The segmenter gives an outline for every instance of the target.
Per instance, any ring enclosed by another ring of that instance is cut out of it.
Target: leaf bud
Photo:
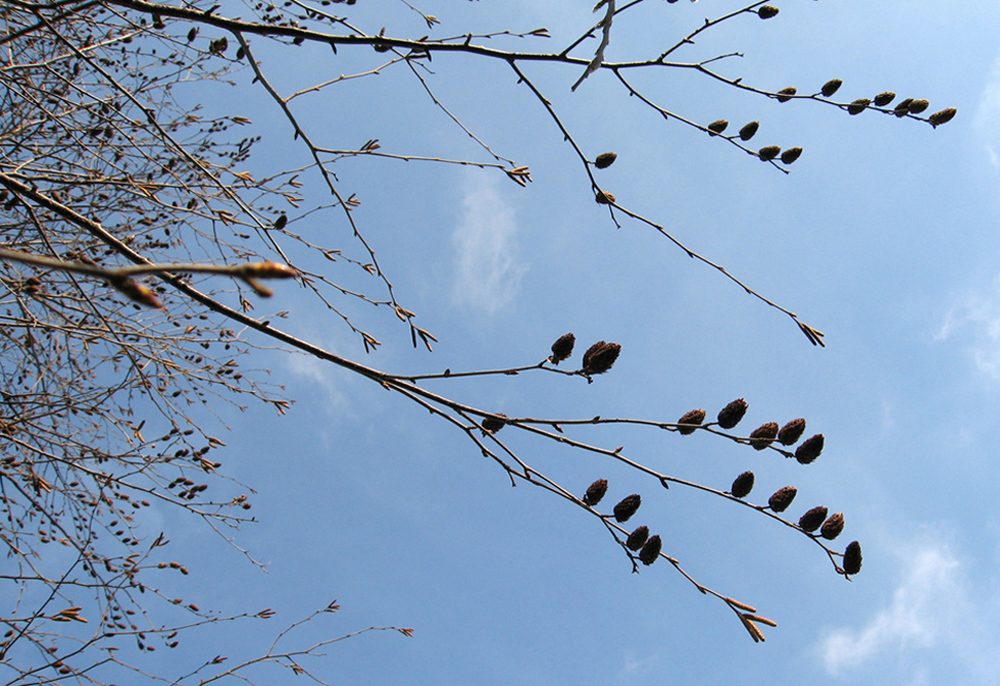
[[[757,12],[759,17],[763,20],[765,20],[775,17],[779,12],[779,8],[771,5],[765,5],[760,7]]]
[[[641,497],[637,494],[631,494],[623,499],[614,506],[613,513],[617,522],[622,523],[626,521],[634,515],[641,505]]]
[[[875,96],[874,101],[874,105],[881,107],[888,105],[896,97],[896,93],[889,91],[885,91]]]
[[[639,553],[639,560],[645,565],[652,565],[658,558],[660,554],[662,546],[661,537],[655,534],[646,541]]]
[[[860,545],[858,541],[853,541],[847,547],[844,554],[843,569],[846,575],[852,575],[856,574],[860,571],[862,564],[862,557]]]
[[[797,493],[797,489],[792,486],[787,486],[781,488],[770,496],[768,504],[772,511],[779,513],[785,511],[793,501]]]
[[[780,157],[782,163],[788,165],[794,163],[800,156],[803,150],[801,147],[793,147],[783,151]]]
[[[742,127],[739,133],[740,140],[746,141],[750,140],[756,133],[759,127],[759,121],[752,121]]]
[[[952,107],[931,114],[928,119],[935,128],[940,125],[949,121],[955,116],[957,112],[956,108]]]
[[[617,157],[616,153],[612,152],[606,152],[597,156],[594,163],[598,169],[604,169],[611,166],[615,161]]]
[[[604,373],[610,370],[620,353],[621,348],[620,344],[614,343],[607,343],[603,341],[599,341],[591,346],[584,355],[583,360],[582,373],[587,376]]]
[[[750,444],[756,451],[764,450],[776,438],[779,428],[777,422],[768,422],[754,430],[750,435]]]
[[[797,89],[794,87],[787,87],[778,91],[777,100],[782,103],[789,101],[797,93]]]
[[[582,499],[585,504],[592,507],[598,504],[607,492],[608,484],[607,479],[598,479],[590,485]]]
[[[806,425],[805,419],[800,418],[789,421],[779,432],[778,437],[779,442],[786,446],[790,446],[797,442],[804,432]]]
[[[820,531],[822,537],[828,540],[833,540],[837,538],[843,530],[845,523],[843,513],[833,513],[823,524]]]
[[[751,471],[745,471],[738,476],[734,481],[731,488],[731,494],[737,498],[743,498],[750,494],[754,485],[755,477]]]
[[[639,551],[647,541],[649,534],[649,530],[647,526],[643,525],[636,528],[628,537],[626,543],[626,547],[630,550],[634,551]]]
[[[774,145],[770,145],[761,148],[758,152],[758,155],[761,160],[766,162],[775,159],[781,151],[781,147]]]
[[[807,511],[799,520],[799,527],[806,532],[813,532],[819,528],[827,518],[828,511],[825,506],[817,506]]]
[[[696,431],[695,425],[701,425],[705,418],[706,414],[705,410],[701,409],[695,409],[684,414],[677,422],[677,424],[686,425],[693,425],[691,426],[682,426],[678,427],[678,432],[683,435],[690,435]]]
[[[853,101],[848,106],[848,113],[851,115],[855,115],[859,114],[865,110],[871,102],[871,100],[867,98],[861,98]]]
[[[824,445],[824,439],[823,434],[817,434],[803,442],[796,451],[795,456],[798,461],[802,464],[808,464],[814,461],[822,452]]]
[[[717,419],[720,428],[727,430],[734,428],[742,419],[747,409],[747,403],[742,397],[726,405],[719,413]]]
[[[575,337],[573,333],[567,333],[556,340],[551,347],[552,354],[548,360],[553,364],[558,365],[558,363],[570,357],[572,353],[575,343]]]
[[[842,85],[842,80],[834,78],[828,81],[821,87],[821,93],[823,96],[828,98],[834,95]]]

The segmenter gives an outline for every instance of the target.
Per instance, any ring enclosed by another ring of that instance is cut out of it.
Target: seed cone
[[[803,149],[800,147],[793,147],[783,151],[780,158],[784,164],[792,164],[801,156]]]
[[[705,418],[706,414],[705,409],[695,409],[684,414],[677,422],[678,424],[701,425]],[[695,426],[678,427],[678,432],[683,435],[690,435],[696,431]]]
[[[768,504],[772,511],[779,513],[785,511],[793,501],[797,493],[797,489],[791,486],[787,486],[781,488],[769,497]]]
[[[835,79],[830,80],[823,85],[821,89],[821,93],[823,96],[828,98],[834,95],[842,85],[842,79]]]
[[[858,541],[853,541],[847,547],[844,554],[843,567],[845,574],[850,575],[856,574],[860,571],[862,564],[862,555],[860,545]]]
[[[761,160],[766,162],[775,159],[781,151],[781,147],[774,145],[770,145],[762,148],[758,151],[758,155]]]
[[[787,423],[778,433],[778,441],[784,445],[789,446],[797,442],[802,435],[805,429],[806,423],[803,418],[798,418]]]
[[[777,422],[768,422],[753,431],[750,435],[750,444],[756,450],[764,450],[776,438],[779,429]]]
[[[649,530],[647,526],[643,525],[635,529],[627,538],[626,545],[631,551],[639,551],[647,541],[649,534]]]
[[[740,129],[739,136],[743,141],[749,141],[756,133],[759,127],[759,121],[752,121]]]
[[[844,526],[844,517],[842,513],[835,513],[828,518],[823,524],[820,531],[822,537],[828,540],[833,540],[837,538],[843,530]]]
[[[765,5],[760,7],[757,12],[760,18],[764,20],[772,18],[779,13],[779,8],[769,5]]]
[[[747,404],[743,398],[739,398],[726,405],[719,413],[717,419],[720,428],[727,430],[734,428],[742,419],[747,409]]]
[[[616,504],[613,511],[616,521],[622,523],[631,518],[639,508],[641,504],[641,497],[637,494],[633,494],[626,497]]]
[[[956,108],[952,107],[931,114],[928,118],[931,124],[936,128],[936,127],[953,119],[957,112]]]
[[[794,95],[796,94],[797,90],[794,86],[781,89],[778,93],[777,100],[782,103],[791,100]]]
[[[598,479],[589,486],[582,500],[587,505],[592,507],[598,504],[607,492],[608,484],[607,479]]]
[[[889,91],[885,91],[875,96],[874,101],[874,105],[881,107],[887,105],[896,97],[896,93]]]
[[[828,509],[824,506],[817,506],[807,511],[799,520],[799,527],[807,532],[814,532],[823,524],[827,517]]]
[[[616,153],[612,152],[607,152],[597,156],[594,164],[599,169],[604,169],[611,166],[615,161],[617,157]]]
[[[822,452],[824,445],[824,438],[823,434],[817,434],[803,442],[798,448],[795,453],[796,459],[802,464],[808,464],[814,461]]]
[[[755,475],[750,471],[746,471],[739,475],[734,481],[731,488],[731,494],[737,498],[743,498],[750,494],[754,485]]]
[[[607,343],[603,341],[599,341],[591,346],[584,355],[582,370],[585,375],[592,375],[604,373],[610,370],[620,353],[621,348],[620,344],[614,343]]]
[[[503,428],[506,423],[504,419],[507,415],[500,414],[496,417],[485,417],[482,422],[483,429],[493,434]]]
[[[661,539],[659,535],[654,535],[648,539],[642,547],[639,553],[639,558],[646,566],[653,564],[659,556],[661,551],[662,545]]]
[[[556,364],[570,357],[572,353],[575,343],[575,337],[573,333],[567,333],[562,336],[553,343],[551,347],[552,355],[549,360],[552,364]]]
[[[710,123],[707,127],[711,134],[720,134],[725,131],[728,126],[729,121],[722,119]]]
[[[848,113],[851,115],[855,115],[859,114],[865,110],[871,102],[871,100],[867,98],[861,98],[851,102],[848,107]]]

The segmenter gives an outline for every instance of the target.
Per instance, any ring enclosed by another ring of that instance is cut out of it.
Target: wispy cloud
[[[981,95],[974,119],[974,124],[978,130],[978,134],[986,147],[986,151],[993,166],[1000,168],[1000,55],[994,61]]]
[[[456,252],[457,271],[453,294],[455,303],[493,315],[506,306],[515,298],[527,267],[520,259],[517,235],[519,231],[515,211],[504,200],[498,188],[497,177],[479,170],[467,171],[463,204],[464,212],[452,238]]]
[[[941,341],[955,339],[965,342],[978,370],[1000,380],[1000,276],[996,276],[988,290],[966,294],[949,310],[934,340]]]

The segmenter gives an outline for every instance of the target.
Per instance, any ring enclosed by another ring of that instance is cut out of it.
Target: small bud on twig
[[[631,494],[620,501],[613,509],[614,516],[617,522],[622,523],[626,521],[634,515],[641,505],[641,497],[637,494]]]
[[[682,426],[678,427],[678,432],[683,435],[689,435],[696,431],[696,425],[701,425],[705,418],[706,414],[705,410],[701,409],[695,409],[684,414],[677,422],[677,424],[686,425],[693,425],[691,426]]]
[[[654,535],[646,541],[639,553],[639,558],[646,566],[653,564],[658,558],[660,554],[662,546],[660,535]]]
[[[794,87],[787,87],[778,91],[777,100],[782,103],[789,101],[797,93],[797,89]]]
[[[772,441],[776,438],[779,429],[776,422],[768,422],[754,430],[750,435],[750,445],[756,450],[762,450],[769,446]]]
[[[716,135],[720,134],[724,132],[728,126],[729,121],[722,119],[710,123],[707,127],[711,135]]]
[[[636,528],[628,537],[626,543],[627,548],[633,551],[639,551],[647,541],[649,534],[649,530],[647,526],[643,525]]]
[[[854,541],[847,546],[844,555],[843,568],[846,575],[852,575],[856,574],[860,571],[862,564],[862,557],[860,545],[858,541]]]
[[[607,491],[608,483],[606,479],[598,479],[589,486],[582,500],[587,505],[592,507],[598,504],[603,498]]]
[[[802,464],[808,464],[814,461],[822,452],[824,444],[824,438],[823,434],[818,434],[803,442],[796,451],[795,456],[798,461]]]
[[[779,8],[771,5],[764,5],[757,10],[758,15],[762,20],[766,20],[775,17],[779,12]]]
[[[781,151],[781,147],[774,145],[770,145],[762,148],[758,151],[759,158],[763,161],[772,161]]]
[[[781,488],[773,494],[769,499],[768,504],[772,511],[779,513],[787,509],[793,501],[797,493],[797,489],[791,486],[787,486]]]
[[[801,155],[803,150],[801,147],[793,147],[783,151],[780,157],[782,163],[788,165],[794,163]]]
[[[833,540],[837,538],[843,530],[845,525],[843,513],[835,513],[828,518],[823,524],[820,531],[822,537],[828,540]]]
[[[739,475],[734,481],[731,488],[731,494],[737,498],[743,498],[750,494],[754,485],[755,477],[751,471],[746,471]]]
[[[929,101],[924,99],[916,99],[910,103],[908,108],[908,112],[912,114],[918,114],[924,112],[929,106]]]
[[[575,337],[573,333],[567,333],[556,340],[551,347],[552,354],[548,360],[553,364],[558,365],[558,363],[570,357],[572,353],[575,343]]]
[[[874,104],[877,106],[882,107],[887,105],[896,97],[896,93],[889,91],[885,91],[875,96],[874,100]]]
[[[741,128],[739,135],[740,139],[744,141],[749,141],[756,133],[759,127],[759,121],[752,121]]]
[[[597,156],[594,163],[598,169],[604,169],[611,166],[615,161],[617,157],[616,153],[612,152],[607,152]]]
[[[827,518],[828,510],[825,506],[817,506],[807,511],[799,520],[799,527],[806,532],[813,532],[819,528]]]
[[[948,122],[956,115],[957,111],[955,107],[951,107],[934,113],[929,116],[928,120],[935,128],[940,125]]]
[[[747,404],[743,398],[739,398],[726,405],[719,413],[717,419],[719,425],[722,429],[727,430],[734,428],[742,419],[747,409]]]
[[[828,98],[834,95],[842,85],[842,79],[835,79],[830,80],[823,85],[821,89],[821,93],[823,96]]]
[[[797,442],[802,435],[806,426],[806,422],[804,418],[799,418],[790,421],[779,431],[778,436],[779,442],[786,446],[790,446]]]
[[[582,373],[588,376],[605,373],[610,370],[619,355],[621,348],[620,344],[614,343],[607,343],[603,341],[599,341],[591,346],[584,355],[583,360]]]
[[[861,98],[853,101],[848,106],[848,113],[851,115],[855,115],[859,114],[865,110],[871,102],[871,100],[867,98]]]
[[[599,204],[611,204],[615,202],[615,195],[612,193],[603,191],[599,191],[595,197],[596,202]]]
[[[482,421],[482,428],[489,433],[494,433],[500,431],[506,424],[506,420],[505,422],[506,415],[501,413],[495,417],[491,416],[485,417]]]

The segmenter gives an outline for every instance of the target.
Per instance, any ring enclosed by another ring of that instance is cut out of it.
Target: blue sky
[[[756,472],[755,503],[785,484],[799,487],[794,512],[821,504],[846,514],[843,542],[862,541],[865,567],[851,584],[837,576],[820,550],[795,532],[719,498],[656,484],[616,464],[519,436],[506,437],[523,458],[580,495],[596,477],[610,480],[609,504],[633,491],[643,494],[642,519],[696,578],[778,622],[756,646],[725,606],[699,594],[662,560],[638,575],[595,520],[535,487],[516,487],[459,432],[398,396],[317,360],[262,351],[260,362],[297,402],[281,420],[262,407],[228,415],[226,473],[254,487],[257,523],[236,533],[236,541],[269,565],[264,573],[194,522],[176,522],[172,549],[192,571],[169,590],[220,612],[273,608],[278,616],[187,649],[237,658],[259,652],[284,625],[338,598],[343,610],[301,629],[299,645],[373,625],[412,626],[415,635],[369,634],[330,647],[315,671],[332,683],[637,684],[995,684],[1000,676],[1000,560],[996,452],[1000,374],[1000,15],[993,3],[778,1],[778,18],[728,21],[677,58],[702,59],[738,49],[718,70],[761,88],[816,92],[827,79],[842,78],[845,101],[890,90],[960,112],[940,129],[871,112],[855,117],[812,101],[777,102],[666,69],[634,77],[650,98],[694,121],[762,122],[754,143],[804,147],[789,176],[631,100],[608,73],[596,73],[571,94],[577,68],[524,65],[590,157],[613,149],[620,157],[597,178],[617,199],[827,334],[827,348],[813,348],[792,323],[640,224],[624,220],[620,230],[594,201],[584,170],[539,104],[504,65],[464,56],[435,55],[428,81],[448,108],[497,152],[531,168],[534,183],[521,189],[500,173],[431,163],[359,159],[336,164],[342,188],[362,199],[355,216],[405,304],[439,340],[433,354],[410,348],[407,330],[381,310],[350,310],[385,345],[369,356],[349,331],[288,286],[280,288],[273,307],[291,311],[287,327],[338,352],[391,372],[428,373],[537,363],[559,335],[573,331],[581,351],[601,338],[623,345],[614,369],[592,383],[545,374],[427,383],[427,388],[514,416],[623,416],[672,421],[694,407],[714,414],[733,398],[745,397],[751,406],[740,430],[805,416],[809,432],[827,436],[823,457],[806,467],[698,432],[692,436],[611,426],[578,434],[670,474],[724,490],[744,469]],[[433,105],[409,72],[399,66],[295,101],[304,124],[324,145],[347,150],[377,137],[384,152],[491,161]],[[456,2],[420,1],[419,9],[442,20],[431,36],[546,26],[552,39],[493,39],[495,47],[561,49],[595,21],[587,2]],[[616,20],[606,59],[616,61],[654,56],[704,19],[743,6],[721,0],[692,3],[647,2]],[[304,47],[265,52],[263,65],[284,93],[385,61],[374,53]],[[256,159],[291,167],[306,158],[245,72],[223,107],[244,109],[266,135]],[[362,3],[341,10],[366,32],[418,38],[429,30],[403,3]],[[300,218],[291,214],[296,231],[358,252],[333,213]],[[313,204],[328,202],[317,186],[306,186]]]

